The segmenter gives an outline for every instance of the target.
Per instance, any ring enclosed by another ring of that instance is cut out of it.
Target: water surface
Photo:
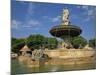
[[[43,66],[36,68],[37,67],[30,68],[25,65],[25,64],[17,62],[19,61],[15,59],[12,59],[11,66],[11,73],[12,75],[19,74],[24,74],[31,73],[44,72],[49,72],[62,71],[67,71],[78,70],[82,70],[95,69],[95,65],[96,67],[95,63],[93,64],[94,63],[90,64],[83,64],[73,65],[69,65],[63,66],[65,65],[60,65],[50,66],[52,65],[48,66]]]

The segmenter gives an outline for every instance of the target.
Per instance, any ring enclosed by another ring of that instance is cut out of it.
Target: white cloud
[[[12,20],[11,23],[11,28],[14,29],[18,29],[19,27],[22,23],[21,22],[16,20]]]
[[[28,9],[28,14],[31,15],[32,15],[34,11],[33,12],[34,8],[34,5],[31,3],[30,2]]]
[[[27,8],[26,20],[31,18],[32,17],[34,13],[35,7],[34,3],[29,3],[28,10]]]
[[[31,20],[33,19],[27,21],[25,26],[23,27],[27,26],[25,27],[37,27],[41,25],[41,23],[37,20]]]
[[[83,5],[82,8],[88,10],[89,6]]]
[[[52,17],[52,22],[57,22],[61,20],[61,16],[57,16],[53,18]]]
[[[31,28],[32,26],[25,25],[21,27],[27,28]]]
[[[87,22],[94,18],[95,18],[96,14],[95,16],[95,10],[94,9],[91,9],[87,10],[87,15],[86,13],[87,17],[85,20]]]
[[[81,6],[85,11],[84,15],[86,15],[90,17],[91,16],[95,15],[95,9],[90,6],[83,5],[85,6]]]
[[[59,22],[61,20],[61,16],[51,17],[47,16],[43,16],[43,19],[45,19],[51,22]]]
[[[89,16],[93,16],[95,12],[94,10],[88,10],[88,14]]]
[[[20,27],[25,28],[35,28],[33,29],[39,28],[40,25],[41,27],[41,23],[37,20],[31,20],[33,19],[29,20],[27,20],[27,21],[22,23],[24,24]]]
[[[44,17],[43,15],[43,19],[50,19],[51,21],[51,18],[50,17],[45,15]]]
[[[83,14],[85,18],[84,21],[85,22],[87,22],[94,18],[95,18],[96,14],[95,16],[95,10],[92,6],[82,5],[83,6],[78,6],[76,7],[84,10],[85,11],[81,14]]]
[[[22,26],[20,27],[26,28],[30,28],[35,27],[33,28],[40,26],[42,24],[37,20],[33,19],[33,15],[36,15],[34,14],[35,8],[35,7],[34,3],[30,2],[29,4],[28,2],[28,6],[26,16],[23,22],[22,21]]]
[[[24,4],[23,5],[28,3],[24,1],[20,1],[20,3]]]
[[[86,11],[89,7],[90,6],[82,5],[77,5],[76,8],[86,9]]]
[[[28,20],[25,22],[14,20],[11,21],[11,28],[14,29],[27,28],[33,28],[37,30],[38,27],[42,25],[41,24],[38,20],[34,20],[30,19],[32,20]]]
[[[26,16],[24,25],[22,26],[25,28],[37,27],[41,25],[40,21],[33,19],[32,16],[36,14],[34,14],[35,8],[34,2],[33,4],[32,2],[28,4],[30,5],[28,7]]]

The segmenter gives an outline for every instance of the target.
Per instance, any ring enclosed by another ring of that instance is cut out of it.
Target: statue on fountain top
[[[63,9],[63,13],[62,18],[63,22],[62,25],[69,25],[69,13],[68,9]]]

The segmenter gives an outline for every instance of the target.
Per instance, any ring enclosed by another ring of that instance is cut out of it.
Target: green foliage
[[[72,44],[74,48],[79,48],[79,47],[83,48],[87,43],[86,39],[81,36],[77,36],[79,37],[75,37],[71,39]]]
[[[11,50],[16,53],[18,53],[21,48],[25,45],[24,39],[21,39],[11,38]]]
[[[38,34],[36,35],[31,35],[27,38],[26,39],[22,39],[12,38],[11,41],[11,47],[13,52],[18,53],[21,48],[26,44],[28,45],[28,46],[31,50],[38,49],[42,47],[48,48],[51,49],[57,48],[57,46],[58,42],[56,38],[45,37],[42,35]]]
[[[45,37],[39,34],[35,35],[31,35],[27,38],[27,42],[28,46],[32,49],[39,49],[42,45],[45,38]]]
[[[96,39],[94,38],[95,39],[90,39],[89,42],[89,46],[93,48],[97,47],[96,46]]]
[[[46,38],[47,42],[46,40],[46,45],[45,46],[50,49],[52,49],[57,48],[58,42],[56,38]]]
[[[58,44],[58,42],[56,38],[45,37],[42,35],[39,34],[35,35],[31,35],[25,39],[21,39],[13,38],[11,40],[11,48],[13,52],[18,53],[21,48],[26,44],[28,45],[28,46],[31,50],[43,48],[53,49],[57,48]],[[86,39],[81,36],[77,36],[79,37],[70,38],[70,40],[74,48],[79,48],[81,46],[82,49],[87,43]],[[90,41],[89,39],[89,45],[93,47],[95,47],[95,39],[91,39]]]
[[[47,48],[52,49],[57,47],[57,39],[55,38],[44,37],[44,36],[37,34],[39,35],[31,35],[27,38],[27,42],[28,46],[32,49],[38,49],[42,47],[43,47]]]

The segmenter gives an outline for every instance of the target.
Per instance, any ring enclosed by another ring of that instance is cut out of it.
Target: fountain
[[[46,67],[47,66],[53,66],[52,71],[56,71],[56,70],[61,67],[58,66],[70,66],[84,64],[88,63],[88,64],[90,63],[95,64],[95,50],[91,49],[93,50],[83,49],[59,49],[61,48],[46,50],[45,51],[44,47],[39,49],[40,50],[34,49],[36,50],[32,51],[31,50],[26,46],[24,47],[20,50],[22,54],[22,55],[19,56],[19,58],[21,61],[22,63],[22,60],[24,64],[25,62],[27,66],[31,68],[33,67],[35,68],[36,66],[39,70],[39,73],[41,69]],[[62,23],[60,25],[56,26],[53,27],[50,31],[51,35],[55,36],[53,37],[58,37],[62,39],[63,39],[64,43],[68,44],[67,45],[67,48],[72,48],[71,41],[70,43],[70,38],[76,37],[77,36],[81,34],[82,30],[81,31],[80,27],[73,25],[70,24],[69,17],[69,13],[68,9],[63,9]],[[30,50],[31,52],[31,56],[27,53],[30,53]],[[55,67],[56,65],[57,67],[57,68]]]
[[[51,35],[54,35],[52,36],[57,37],[63,39],[66,44],[67,44],[67,49],[68,47],[71,48],[72,46],[70,40],[70,38],[80,35],[82,31],[80,28],[81,27],[76,26],[71,24],[69,20],[69,10],[67,9],[63,9],[62,22],[61,24],[53,27],[50,31]]]

